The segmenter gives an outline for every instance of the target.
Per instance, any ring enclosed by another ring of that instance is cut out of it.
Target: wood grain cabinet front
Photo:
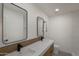
[[[52,46],[51,46],[43,56],[52,56],[53,54],[54,49],[54,45]]]

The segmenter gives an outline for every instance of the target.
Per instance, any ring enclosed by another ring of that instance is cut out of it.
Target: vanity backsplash
[[[35,38],[28,40],[17,43],[3,47],[0,48],[0,53],[9,53],[14,51],[17,50],[17,44],[21,44],[23,47],[31,44],[40,40],[40,37],[36,37],[38,38]]]

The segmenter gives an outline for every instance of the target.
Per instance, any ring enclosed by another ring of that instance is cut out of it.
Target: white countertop
[[[15,51],[6,55],[7,56],[42,56],[49,48],[54,42],[54,40],[48,39],[43,39],[43,41],[38,41],[32,44],[25,47],[21,48],[21,52],[19,52]]]

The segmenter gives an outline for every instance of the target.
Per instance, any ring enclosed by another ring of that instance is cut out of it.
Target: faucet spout
[[[20,52],[20,51],[23,46],[21,44],[17,44],[17,51]]]

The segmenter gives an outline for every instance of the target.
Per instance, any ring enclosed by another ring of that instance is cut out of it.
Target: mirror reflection
[[[44,38],[44,19],[40,17],[37,17],[37,36],[43,38]]]
[[[2,4],[3,10],[2,9],[3,13],[3,43],[9,43],[14,42],[28,38],[27,37],[27,11],[20,7],[14,4],[13,4],[5,3],[7,4]]]

